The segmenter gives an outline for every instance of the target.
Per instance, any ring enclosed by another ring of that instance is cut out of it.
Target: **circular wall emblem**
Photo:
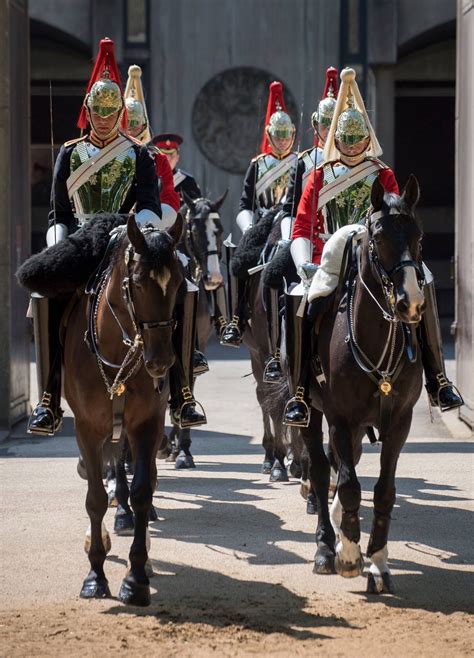
[[[248,67],[228,69],[218,74],[209,80],[201,89],[194,103],[192,114],[193,135],[201,151],[208,160],[221,169],[236,174],[244,174],[252,157],[259,153],[267,105],[269,84],[278,78],[272,74],[259,69]],[[283,82],[285,103],[293,122],[298,129],[298,113],[295,101],[287,85]]]

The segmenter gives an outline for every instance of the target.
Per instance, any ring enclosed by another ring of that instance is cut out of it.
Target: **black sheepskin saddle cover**
[[[231,262],[231,271],[234,276],[242,280],[247,280],[249,276],[248,270],[258,264],[262,252],[269,241],[269,237],[272,230],[274,219],[281,207],[279,205],[262,215],[257,224],[246,231],[237,247]],[[275,241],[279,238],[281,234],[278,223],[277,229],[279,234]]]
[[[278,249],[276,254],[266,266],[262,274],[262,283],[264,287],[268,287],[276,289],[283,289],[284,279],[288,288],[291,283],[299,280],[290,250],[290,242]]]
[[[54,298],[65,298],[74,293],[76,289],[86,284],[90,276],[99,265],[105,253],[110,237],[110,232],[118,226],[124,224],[124,217],[119,215],[101,214],[90,220],[86,225],[58,243],[32,256],[21,265],[16,274],[19,284],[31,292],[35,292],[45,297]]]

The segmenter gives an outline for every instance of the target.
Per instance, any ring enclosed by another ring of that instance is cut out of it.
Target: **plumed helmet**
[[[337,69],[333,67],[329,67],[326,72],[326,81],[324,91],[317,111],[313,113],[311,120],[314,129],[316,132],[318,123],[329,129],[335,109],[338,90],[338,73]]]
[[[281,110],[277,111],[270,116],[270,121],[267,127],[268,132],[272,137],[285,138],[291,137],[295,131],[295,127],[287,113]]]
[[[86,99],[86,104],[90,111],[95,113],[104,118],[122,109],[123,105],[123,101],[120,88],[117,83],[110,79],[108,70],[104,70],[101,79],[94,83]]]
[[[345,144],[350,145],[356,144],[369,136],[369,130],[363,114],[355,107],[353,95],[349,93],[347,100],[347,109],[342,112],[338,118],[335,138],[339,141]]]
[[[125,100],[126,105],[128,118],[128,128],[133,129],[146,124],[146,119],[144,109],[142,103],[138,100],[132,96]]]
[[[273,137],[287,138],[295,135],[295,128],[287,111],[283,95],[283,87],[282,83],[278,81],[273,81],[269,87],[269,95],[268,99],[264,133],[261,145],[261,153],[271,153],[274,149],[270,139]]]

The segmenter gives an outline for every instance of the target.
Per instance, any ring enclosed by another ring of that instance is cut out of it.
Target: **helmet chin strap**
[[[345,155],[340,152],[340,159],[342,163],[348,166],[355,166],[361,163],[366,157],[368,149],[364,149],[362,153],[353,156]]]

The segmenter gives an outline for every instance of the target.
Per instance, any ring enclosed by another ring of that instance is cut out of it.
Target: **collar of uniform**
[[[282,160],[286,158],[290,155],[294,153],[294,152],[290,150],[290,151],[284,154],[278,154],[273,151],[269,154],[273,157],[278,160]]]
[[[89,138],[91,143],[99,148],[103,148],[112,142],[118,137],[119,133],[119,131],[116,132],[105,140],[101,140],[92,130],[89,136]]]
[[[340,160],[343,165],[350,167],[354,167],[360,164],[367,159],[367,151],[364,152],[356,156],[347,156],[340,153]]]

